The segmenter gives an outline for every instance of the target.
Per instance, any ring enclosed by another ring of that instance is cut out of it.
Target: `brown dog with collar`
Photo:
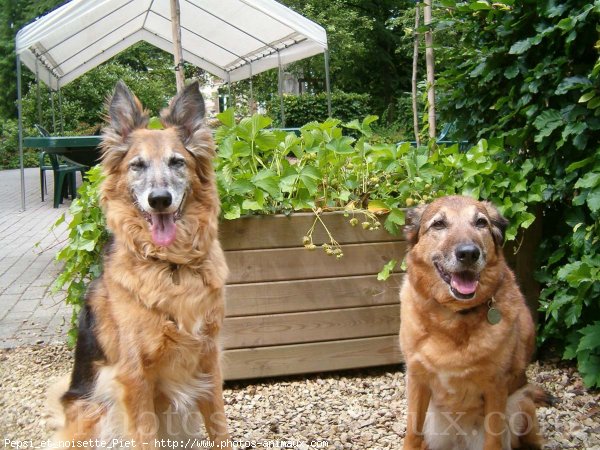
[[[545,392],[527,383],[525,371],[534,348],[534,327],[530,312],[502,253],[502,245],[507,222],[491,204],[460,196],[439,198],[429,205],[413,209],[407,213],[406,236],[410,247],[407,257],[408,270],[401,292],[401,318],[400,341],[407,368],[408,418],[404,449],[482,449],[541,448],[542,442],[536,417],[536,405],[545,401]]]

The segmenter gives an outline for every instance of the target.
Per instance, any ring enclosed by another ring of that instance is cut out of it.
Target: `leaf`
[[[578,101],[579,103],[583,103],[587,102],[593,98],[594,98],[596,94],[595,91],[589,91],[581,96]]]
[[[561,269],[558,270],[557,275],[558,279],[563,280],[567,282],[574,287],[578,287],[581,282],[586,281],[590,281],[591,275],[591,271],[589,265],[581,261],[576,261],[576,262],[564,265]]]
[[[405,223],[405,211],[397,208],[393,208],[389,214],[388,214],[384,224],[385,229],[391,234],[395,235],[399,234],[400,229]]]
[[[600,357],[595,355],[586,355],[580,359],[578,354],[578,367],[582,375],[583,380],[586,386],[591,388],[596,387],[600,387]]]
[[[63,223],[65,222],[65,213],[64,213],[60,215],[53,225],[52,228],[53,229],[57,227]]]
[[[371,200],[368,204],[368,211],[372,212],[376,214],[384,214],[389,212],[390,210],[386,203],[380,200]]]
[[[478,11],[485,10],[489,10],[493,9],[489,2],[485,0],[476,0],[468,5],[471,10]]]
[[[600,321],[597,321],[590,325],[587,326],[578,331],[582,336],[582,337],[577,348],[578,353],[584,350],[595,350],[600,349]]]
[[[357,118],[347,123],[343,124],[343,126],[347,128],[356,130],[361,131],[361,126]]]
[[[232,183],[230,190],[233,193],[239,195],[244,195],[248,193],[254,191],[255,187],[249,180],[239,179]]]
[[[525,229],[529,228],[536,218],[535,215],[527,212],[523,212],[520,217],[521,221],[520,226]]]
[[[557,27],[563,30],[563,31],[567,31],[571,30],[576,22],[573,17],[567,17],[562,19],[558,22]]]
[[[239,205],[232,205],[231,207],[226,210],[224,214],[224,218],[228,220],[233,220],[239,218],[241,215],[241,209]]]
[[[598,188],[593,191],[589,193],[586,199],[586,202],[588,206],[592,212],[597,213],[600,209],[600,188],[599,190]]]
[[[230,160],[234,153],[234,145],[235,138],[232,136],[223,140],[219,145],[218,149],[218,153],[219,157],[225,160]]]
[[[278,178],[276,173],[270,169],[265,169],[258,172],[251,180],[254,185],[267,192],[272,197],[278,197],[281,192],[279,186]]]
[[[518,55],[525,53],[532,45],[532,38],[528,38],[523,40],[515,42],[511,47],[509,50],[509,54],[513,54]]]
[[[363,128],[368,126],[379,119],[379,116],[375,115],[369,115],[365,117],[362,122]]]
[[[322,176],[321,172],[315,167],[311,166],[306,166],[302,168],[299,174],[299,178],[302,183],[308,190],[311,195],[312,195],[316,192],[318,183],[316,182],[321,180]]]
[[[235,124],[235,113],[234,108],[229,108],[222,112],[216,115],[216,117],[221,123],[227,127],[233,127]]]
[[[581,178],[579,178],[575,184],[575,188],[594,188],[600,185],[600,172],[588,172]]]
[[[394,258],[387,263],[383,266],[382,270],[378,273],[377,278],[377,280],[382,281],[384,281],[388,279],[397,264],[397,262]]]
[[[332,140],[326,144],[326,148],[338,154],[350,154],[354,153],[354,149],[351,144],[356,140],[351,137],[347,136],[343,136]]]
[[[504,71],[504,74],[507,79],[513,79],[518,75],[519,71],[519,66],[516,64],[515,64],[511,66]]]
[[[242,208],[248,210],[259,211],[263,209],[264,203],[264,195],[263,191],[259,189],[255,189],[254,194],[254,199],[248,199],[244,200],[242,204]]]
[[[557,128],[563,124],[563,120],[560,114],[557,110],[550,109],[542,112],[535,120],[533,124],[539,131],[535,138],[535,142],[540,142],[543,138],[548,136]]]
[[[561,81],[555,91],[555,95],[562,95],[573,89],[582,89],[591,85],[591,81],[586,77],[580,76],[575,76],[571,77],[568,77]]]
[[[573,135],[578,135],[584,132],[587,128],[587,124],[584,122],[569,122],[566,126],[562,133],[562,140],[566,140],[568,136]]]
[[[251,132],[253,137],[256,137],[260,131],[272,124],[272,118],[259,114],[254,114],[251,118]]]
[[[270,131],[265,130],[261,130],[255,137],[255,143],[261,150],[266,151],[274,149],[278,145],[278,141],[274,133]]]
[[[600,105],[600,97],[594,97],[588,102],[587,107],[590,109],[595,109],[599,107]]]

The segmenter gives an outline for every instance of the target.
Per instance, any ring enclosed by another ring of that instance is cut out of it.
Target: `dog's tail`
[[[61,400],[62,396],[66,393],[69,387],[70,379],[69,374],[56,379],[51,383],[47,393],[45,412],[47,428],[52,431],[55,431],[65,426],[65,415],[63,406]]]
[[[524,394],[531,399],[534,403],[536,407],[549,407],[555,404],[556,398],[546,391],[540,387],[536,385],[529,383],[526,387]]]
[[[554,400],[552,396],[541,388],[533,384],[528,383],[524,386],[509,396],[507,407],[507,414],[512,448],[522,448],[541,449],[545,441],[541,434],[536,412],[536,408],[542,406],[550,406]]]

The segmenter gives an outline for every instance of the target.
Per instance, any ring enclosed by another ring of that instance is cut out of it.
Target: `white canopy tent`
[[[113,56],[140,41],[146,41],[170,53],[174,51],[169,0],[73,0],[21,29],[16,36],[19,120],[21,125],[21,63],[25,64],[38,78],[52,89],[57,90]],[[249,78],[261,72],[283,65],[325,52],[325,63],[328,67],[327,36],[322,27],[273,0],[180,0],[180,16],[181,44],[184,60],[201,68],[229,83]],[[25,209],[24,177],[22,175],[22,205]],[[19,147],[22,156],[22,131],[20,126]],[[329,94],[329,74],[326,66],[326,86]]]

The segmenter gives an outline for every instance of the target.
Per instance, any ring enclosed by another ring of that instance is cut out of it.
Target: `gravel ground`
[[[329,449],[400,449],[405,431],[405,417],[406,403],[403,373],[400,368],[387,368],[353,371],[239,383],[227,383],[225,391],[226,412],[229,419],[231,435],[234,439],[278,442],[287,441],[301,442],[291,448],[308,449],[311,442],[327,441]],[[9,448],[5,439],[31,441],[34,446],[49,438],[43,406],[46,389],[56,377],[68,373],[72,363],[72,353],[64,346],[34,346],[0,351],[0,444]],[[530,371],[530,379],[541,385],[557,399],[554,407],[538,409],[538,417],[548,442],[546,449],[600,449],[600,393],[586,391],[577,372],[571,367],[555,361],[532,364]],[[323,445],[311,448],[327,448]]]

